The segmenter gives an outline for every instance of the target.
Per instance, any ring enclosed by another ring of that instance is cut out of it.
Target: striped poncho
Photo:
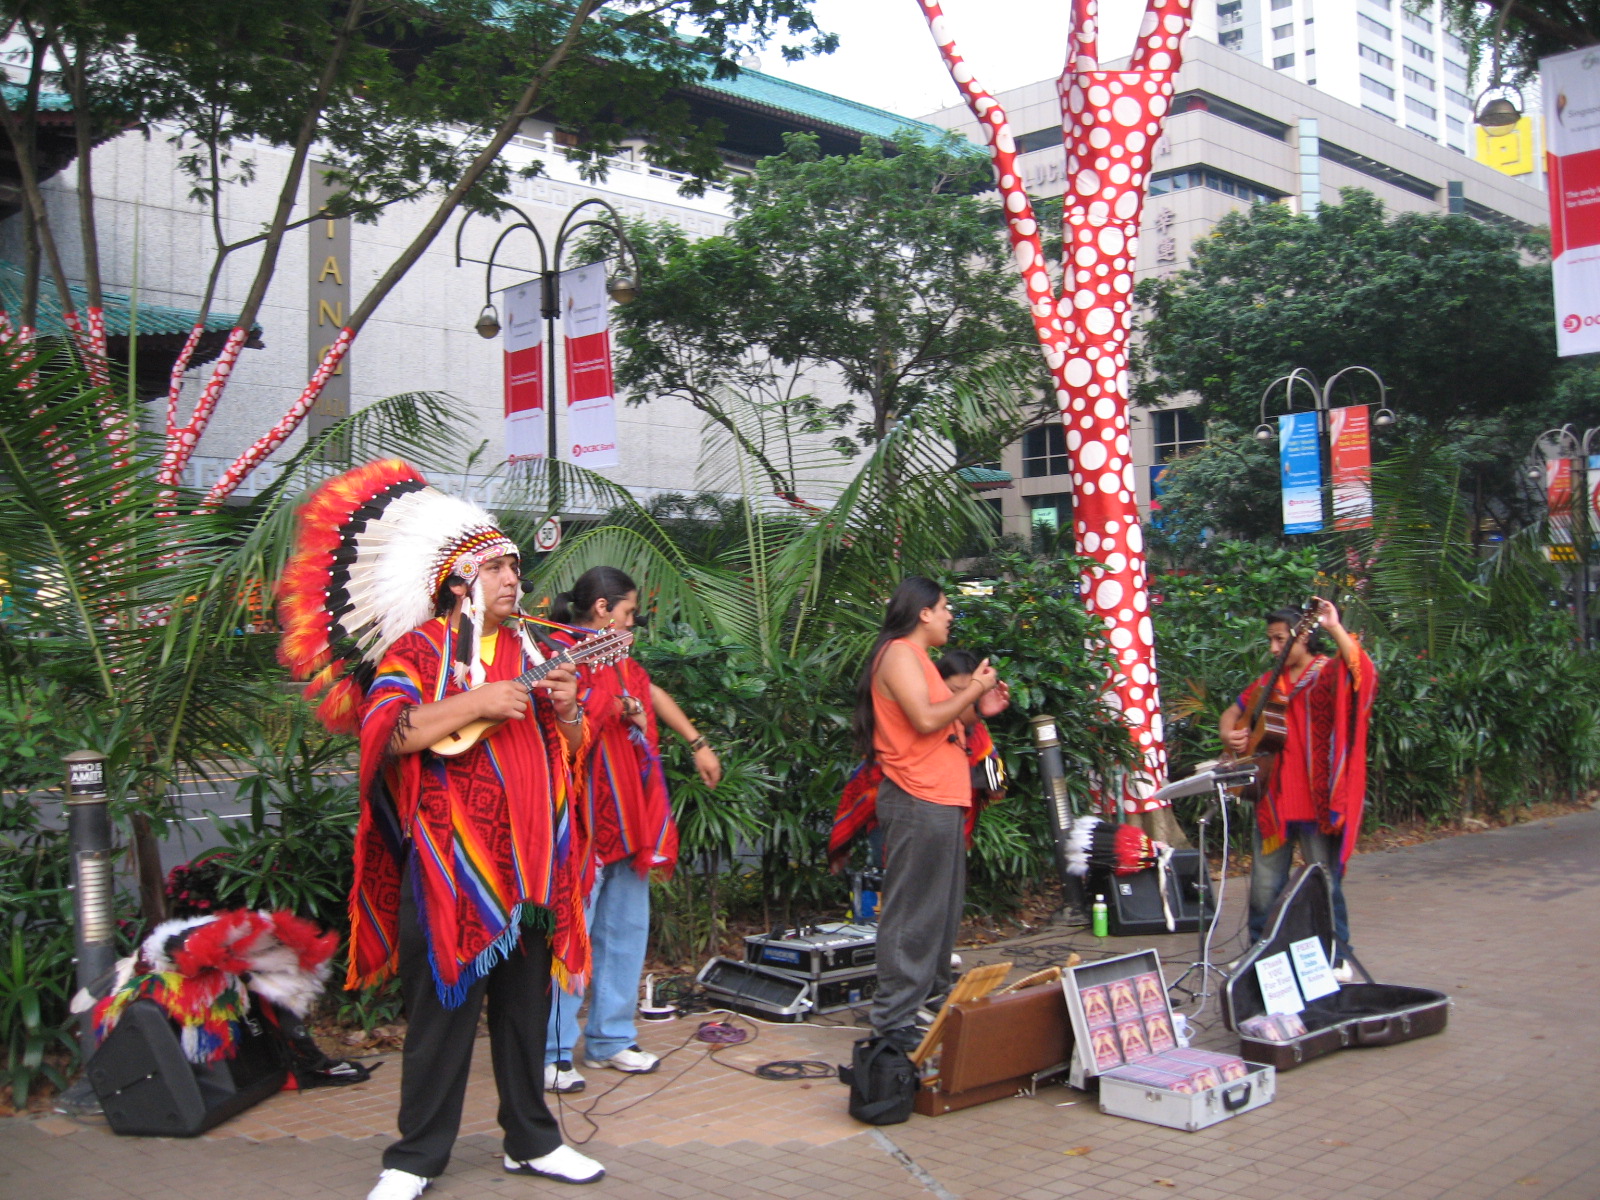
[[[400,889],[404,869],[409,864],[438,994],[446,1007],[460,1005],[470,987],[515,946],[524,926],[537,926],[550,935],[554,976],[566,987],[577,988],[589,966],[579,873],[588,855],[587,836],[576,813],[565,748],[547,699],[538,694],[527,719],[508,722],[462,755],[446,758],[424,751],[396,756],[391,747],[410,707],[441,700],[462,690],[452,677],[453,635],[446,620],[437,618],[398,640],[386,653],[362,709],[360,782],[362,799],[352,897],[349,987],[368,985],[388,976],[397,966]],[[486,680],[512,680],[530,665],[512,633],[502,632]]]
[[[1378,673],[1369,656],[1357,646],[1353,657],[1317,655],[1292,684],[1280,685],[1280,695],[1286,696],[1287,737],[1256,811],[1263,853],[1272,853],[1283,846],[1288,821],[1313,819],[1322,833],[1339,836],[1341,864],[1349,860],[1362,826],[1367,773],[1367,735],[1371,708],[1378,684]],[[1236,701],[1241,711],[1247,713],[1274,673],[1270,670],[1257,679]]]
[[[650,676],[632,657],[597,668],[586,664],[579,667],[580,697],[585,706],[589,737],[585,766],[585,827],[590,831],[595,861],[601,865],[627,860],[642,877],[657,869],[663,878],[670,878],[677,864],[679,837],[671,812],[659,746],[659,731],[652,700]],[[542,629],[541,637],[555,653],[577,645],[586,629],[550,627]],[[622,713],[622,698],[631,697],[642,706],[645,725],[642,729]]]

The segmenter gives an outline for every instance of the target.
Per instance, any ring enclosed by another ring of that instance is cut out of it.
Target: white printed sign
[[[1281,952],[1258,961],[1255,968],[1267,1013],[1300,1013],[1305,1007],[1287,953]]]
[[[1338,991],[1340,986],[1331,969],[1320,939],[1314,936],[1290,943],[1290,950],[1296,975],[1305,1000],[1311,1001]]]

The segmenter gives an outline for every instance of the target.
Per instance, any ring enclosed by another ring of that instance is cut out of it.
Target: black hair
[[[1291,608],[1281,608],[1269,612],[1265,618],[1265,625],[1283,624],[1291,633],[1305,615],[1304,610]],[[1327,640],[1320,626],[1313,626],[1306,643],[1307,650],[1313,654],[1321,654],[1329,652]]]
[[[452,587],[465,584],[465,580],[459,575],[451,574],[441,584],[435,596],[434,603],[434,617],[444,617],[449,615],[454,609],[460,598],[452,591]]]
[[[569,591],[558,593],[552,603],[550,618],[563,624],[577,624],[581,618],[589,616],[598,602],[604,598],[613,609],[630,594],[638,591],[635,581],[622,570],[608,566],[596,566],[583,573],[575,582]]]
[[[855,709],[852,724],[858,754],[867,762],[875,760],[874,738],[875,720],[872,691],[874,671],[884,649],[889,642],[907,635],[917,628],[922,611],[936,606],[944,594],[939,586],[930,579],[920,576],[907,576],[899,584],[886,606],[884,620],[857,684]]]
[[[980,658],[972,651],[960,648],[953,648],[945,651],[936,665],[938,672],[942,678],[947,680],[956,675],[975,673],[981,662]]]

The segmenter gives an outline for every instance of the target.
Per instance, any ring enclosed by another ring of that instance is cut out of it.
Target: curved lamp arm
[[[1386,427],[1393,424],[1396,418],[1394,412],[1387,406],[1387,388],[1383,379],[1371,368],[1361,365],[1353,365],[1342,369],[1329,378],[1323,389],[1323,408],[1332,408],[1331,400],[1337,380],[1352,372],[1361,372],[1371,377],[1377,384],[1379,391],[1379,407],[1373,418],[1373,425],[1377,427]]]
[[[1280,384],[1284,384],[1286,392],[1286,412],[1294,411],[1294,385],[1298,381],[1312,392],[1312,410],[1320,410],[1325,407],[1323,392],[1319,387],[1315,375],[1309,368],[1299,367],[1271,382],[1263,392],[1258,409],[1260,422],[1254,432],[1255,439],[1264,442],[1271,441],[1276,434],[1267,421],[1266,408],[1268,399],[1273,391]]]

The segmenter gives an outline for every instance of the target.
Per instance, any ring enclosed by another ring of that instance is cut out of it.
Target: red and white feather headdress
[[[330,688],[317,716],[334,732],[356,732],[358,703],[385,652],[396,640],[434,616],[436,599],[445,581],[454,575],[469,585],[460,630],[465,661],[457,666],[463,685],[483,682],[477,642],[483,626],[483,602],[478,579],[479,565],[492,558],[520,553],[487,512],[470,502],[438,492],[411,464],[392,458],[353,468],[320,485],[299,510],[296,546],[278,587],[278,617],[284,631],[278,656],[296,679],[309,680],[308,697]]]

